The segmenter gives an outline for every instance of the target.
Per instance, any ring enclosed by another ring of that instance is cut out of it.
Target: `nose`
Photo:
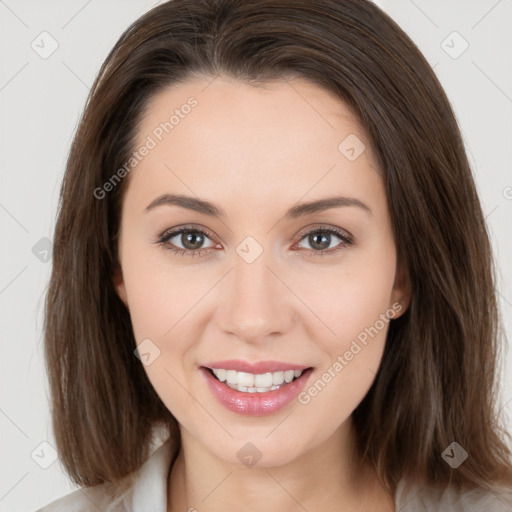
[[[259,257],[250,264],[237,254],[234,255],[234,267],[225,280],[219,292],[220,298],[220,304],[217,313],[219,326],[224,334],[231,334],[246,342],[255,343],[267,340],[271,335],[275,336],[286,333],[291,327],[294,315],[292,294],[283,283],[276,265],[265,250]]]

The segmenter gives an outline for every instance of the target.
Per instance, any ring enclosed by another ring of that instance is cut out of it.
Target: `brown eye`
[[[158,238],[158,243],[164,246],[165,248],[182,255],[200,255],[204,251],[208,252],[214,245],[214,244],[209,247],[202,247],[205,243],[206,239],[211,239],[205,231],[198,229],[182,228],[175,230],[166,232]]]
[[[188,231],[183,233],[182,231],[180,241],[183,245],[185,249],[190,250],[195,250],[199,249],[204,242],[205,238],[202,233],[195,231]]]
[[[351,236],[340,230],[332,228],[318,228],[305,234],[301,239],[301,241],[306,240],[310,247],[310,251],[314,254],[322,255],[329,254],[336,252],[344,247],[353,243]],[[336,238],[341,242],[336,243]],[[334,246],[330,244],[334,242]]]
[[[308,235],[308,242],[314,249],[323,250],[328,249],[330,244],[332,235],[324,233],[314,233]]]

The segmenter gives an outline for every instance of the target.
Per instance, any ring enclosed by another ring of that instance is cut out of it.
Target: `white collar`
[[[167,495],[168,473],[170,468],[172,452],[171,447],[171,442],[168,440],[155,450],[142,466],[133,474],[133,486],[128,501],[130,505],[128,509],[134,512],[167,512]]]

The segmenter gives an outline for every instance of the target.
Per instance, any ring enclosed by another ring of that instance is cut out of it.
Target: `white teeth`
[[[237,372],[234,370],[228,370],[226,371],[226,375],[227,383],[230,384],[237,384]]]
[[[261,393],[275,390],[280,388],[280,386],[274,385],[276,386],[266,387],[249,387],[241,386],[234,384],[227,384],[230,388],[243,392],[253,393],[257,392]]]
[[[258,374],[254,376],[254,386],[258,388],[260,388],[271,387],[273,382],[272,373],[268,373],[262,374]]]
[[[246,372],[238,372],[234,370],[218,369],[211,369],[219,381],[224,382],[230,387],[239,391],[252,393],[257,392],[265,392],[277,389],[284,383],[290,383],[293,379],[301,376],[302,370],[290,370],[274,372],[269,372],[262,374],[253,374]]]
[[[294,370],[289,370],[284,372],[284,381],[288,383],[292,381],[294,377]]]
[[[237,372],[237,383],[239,386],[243,386],[248,388],[254,386],[254,375],[249,373],[243,372]]]
[[[279,385],[283,383],[284,381],[284,372],[280,371],[282,372],[274,372],[272,375],[272,384],[275,385]]]
[[[215,374],[220,381],[223,382],[226,380],[227,376],[227,370],[221,369],[215,370],[216,373]]]

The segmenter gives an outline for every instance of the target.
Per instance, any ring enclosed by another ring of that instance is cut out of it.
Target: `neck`
[[[369,510],[390,512],[394,510],[393,501],[379,484],[373,468],[360,465],[355,458],[355,435],[350,417],[331,437],[325,440],[306,453],[302,454],[287,464],[270,467],[236,465],[215,457],[205,446],[197,442],[186,430],[182,429],[181,447],[169,473],[168,492],[168,512],[175,512],[207,510],[211,512],[228,512],[250,507],[252,512],[268,511],[270,503],[273,509],[288,512],[300,510],[337,510],[350,511]]]

